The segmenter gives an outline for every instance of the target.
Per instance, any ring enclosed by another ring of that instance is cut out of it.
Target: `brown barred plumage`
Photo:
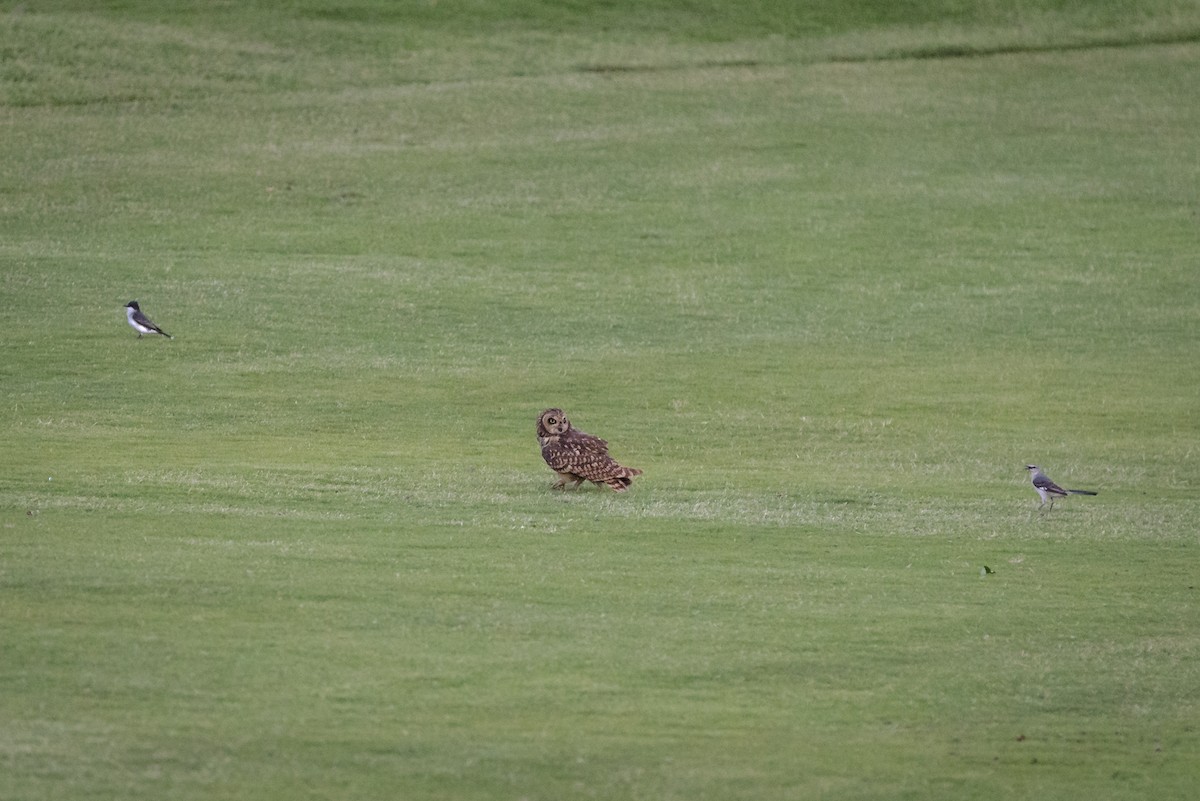
[[[552,487],[556,489],[564,489],[569,482],[572,488],[578,487],[585,479],[599,485],[606,485],[618,492],[623,492],[631,485],[633,476],[642,475],[642,470],[622,466],[609,456],[607,442],[573,427],[561,409],[551,408],[542,412],[537,421],[537,433],[542,455],[548,466],[558,474],[559,479]]]

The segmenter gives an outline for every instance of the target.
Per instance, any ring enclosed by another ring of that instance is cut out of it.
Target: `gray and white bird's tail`
[[[1078,489],[1069,489],[1065,491],[1070,494],[1079,495],[1095,496],[1099,493],[1095,491],[1082,490]]]

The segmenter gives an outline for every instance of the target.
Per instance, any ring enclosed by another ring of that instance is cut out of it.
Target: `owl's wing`
[[[602,440],[586,435],[561,438],[556,442],[548,442],[542,449],[542,455],[548,465],[557,472],[574,474],[590,480],[602,480],[611,475],[613,470],[620,468],[606,452],[606,443]]]
[[[621,467],[606,453],[600,451],[585,449],[576,450],[567,448],[564,453],[566,466],[561,472],[568,472],[582,477],[590,481],[604,481],[621,471]]]
[[[562,445],[560,441],[552,441],[542,445],[541,452],[547,465],[556,472],[571,472],[570,465],[574,460],[572,451]]]
[[[577,429],[572,429],[566,438],[569,445],[582,451],[605,454],[608,449],[608,443],[604,440]]]

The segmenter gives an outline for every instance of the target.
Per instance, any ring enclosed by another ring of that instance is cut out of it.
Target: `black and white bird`
[[[141,310],[137,301],[130,301],[125,306],[128,324],[137,331],[139,340],[145,334],[158,334],[173,340],[173,337],[159,327],[146,316]]]
[[[1040,509],[1049,501],[1051,510],[1056,498],[1071,495],[1087,495],[1094,496],[1099,493],[1093,491],[1073,489],[1064,489],[1045,475],[1037,465],[1027,464],[1026,469],[1030,474],[1033,487],[1041,499]]]

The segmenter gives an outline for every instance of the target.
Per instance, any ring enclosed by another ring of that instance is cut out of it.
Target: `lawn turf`
[[[159,8],[157,3],[33,3],[2,8],[0,152],[0,403],[0,798],[1189,798],[1197,778],[1197,329],[1200,295],[1194,262],[1199,205],[1196,3],[1014,4],[815,4],[811,16],[756,2],[727,17],[674,2],[586,9],[525,1],[504,7],[370,4]],[[644,474],[624,497],[591,487],[555,494],[532,433],[538,411],[556,404]],[[1063,485],[1101,491],[1039,514],[1022,465],[1034,460]],[[137,339],[120,307],[133,298],[176,340]]]

